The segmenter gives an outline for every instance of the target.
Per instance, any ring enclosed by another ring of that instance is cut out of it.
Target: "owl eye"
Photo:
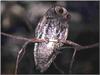
[[[60,15],[63,15],[68,12],[67,11],[66,9],[62,7],[56,6],[55,9],[56,13]]]

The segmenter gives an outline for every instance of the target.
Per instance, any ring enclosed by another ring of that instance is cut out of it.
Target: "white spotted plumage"
[[[36,38],[40,38],[44,39],[47,38],[52,40],[56,40],[59,39],[63,40],[63,41],[67,39],[68,33],[68,26],[67,22],[68,22],[66,18],[65,19],[65,14],[68,15],[67,9],[65,13],[64,11],[64,15],[61,15],[56,13],[58,10],[62,9],[63,11],[63,8],[65,12],[65,8],[60,6],[56,6],[55,7],[50,8],[43,17],[38,24],[35,31],[35,36]],[[56,57],[57,53],[56,52],[59,47],[62,46],[62,43],[54,42],[45,42],[41,43],[35,43],[34,52],[34,57],[36,68],[40,70],[42,72],[43,72],[48,69],[48,68],[52,62]],[[54,9],[57,7],[57,8],[59,7],[60,9],[57,9],[57,11]]]

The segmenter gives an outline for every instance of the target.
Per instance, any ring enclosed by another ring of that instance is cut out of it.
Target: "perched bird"
[[[54,6],[49,9],[48,10],[41,19],[36,28],[35,33],[35,37],[38,38],[44,39],[48,39],[48,42],[36,43],[35,42],[34,51],[34,55],[35,65],[38,70],[40,70],[40,72],[43,72],[48,69],[48,68],[51,64],[54,59],[55,59],[57,55],[57,51],[59,50],[56,50],[64,44],[62,43],[51,41],[49,40],[55,40],[60,39],[64,41],[66,41],[68,34],[68,21],[70,17],[70,14],[69,13],[64,7],[60,6]]]

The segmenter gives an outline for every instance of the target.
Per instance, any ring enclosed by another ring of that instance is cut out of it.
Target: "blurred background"
[[[34,37],[34,30],[40,19],[43,15],[51,6],[56,5],[61,5],[65,7],[70,13],[71,15],[71,19],[69,23],[69,32],[68,39],[73,41],[79,44],[84,45],[88,45],[93,44],[99,42],[99,2],[97,1],[67,1],[51,1],[53,2],[47,1],[44,2],[40,1],[2,1],[1,4],[1,32],[3,32],[18,36],[21,36],[30,38]],[[92,48],[77,52],[75,58],[72,68],[72,73],[75,74],[98,74],[99,72],[99,47],[96,47]],[[15,66],[18,52],[21,48],[25,42],[25,41],[18,40],[7,37],[2,35],[1,38],[1,73],[4,74],[13,74],[15,70]],[[18,73],[22,74],[26,74],[41,73],[34,68],[33,51],[34,45],[33,43],[29,43],[26,48],[26,52],[24,56],[19,65]],[[62,54],[59,54],[55,60],[56,65],[67,74],[68,74],[69,68],[69,66],[74,49],[63,49],[61,53]],[[59,74],[60,72],[55,68],[53,64],[52,64],[46,72],[43,73],[48,74]]]

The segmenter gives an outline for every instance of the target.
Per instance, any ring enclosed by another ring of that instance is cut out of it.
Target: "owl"
[[[40,72],[43,72],[47,70],[56,57],[58,53],[57,52],[59,48],[60,47],[64,44],[62,43],[50,41],[49,40],[54,40],[60,39],[61,40],[66,41],[68,34],[68,27],[69,27],[68,23],[70,16],[69,12],[64,7],[60,6],[54,6],[48,9],[48,10],[43,16],[39,22],[35,30],[35,38],[44,39],[48,39],[48,40],[47,42],[37,43],[35,43],[34,50],[34,57],[36,69],[40,70]]]

